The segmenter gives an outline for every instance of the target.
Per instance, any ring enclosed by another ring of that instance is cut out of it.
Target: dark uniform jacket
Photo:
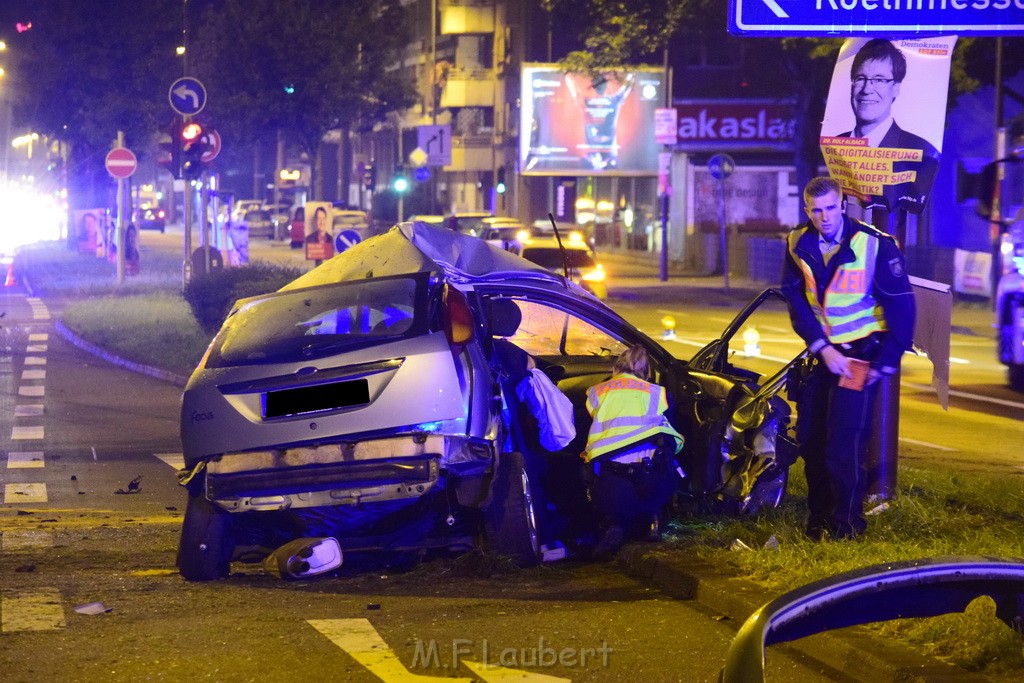
[[[903,257],[894,238],[868,225],[844,216],[842,245],[826,266],[819,247],[819,231],[808,221],[793,230],[801,232],[795,248],[797,257],[807,264],[814,276],[817,288],[816,297],[819,302],[823,301],[825,291],[839,264],[857,260],[849,242],[854,233],[864,231],[879,240],[875,270],[870,291],[882,309],[888,332],[883,334],[881,348],[871,363],[874,368],[897,368],[903,353],[911,348],[914,328],[915,309],[913,296]],[[803,273],[787,249],[781,290],[788,301],[791,320],[795,331],[809,346],[820,340],[827,340],[827,336],[805,295],[806,283]]]

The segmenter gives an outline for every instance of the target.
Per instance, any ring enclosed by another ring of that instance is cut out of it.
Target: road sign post
[[[939,34],[955,34],[961,36],[1003,35],[1024,32],[1024,13],[1016,0],[985,2],[917,0],[907,0],[903,3],[877,0],[730,0],[729,15],[729,32],[744,36],[836,37],[874,36],[892,38]]]
[[[720,189],[718,201],[720,232],[720,243],[721,261],[723,273],[723,288],[728,291],[730,287],[729,275],[728,245],[726,224],[725,207],[726,198],[725,193],[725,181],[735,171],[735,163],[731,156],[724,154],[715,154],[708,162],[709,173],[719,181]]]
[[[417,127],[417,147],[425,152],[427,156],[426,166],[446,166],[451,165],[452,147],[451,125],[426,125]]]

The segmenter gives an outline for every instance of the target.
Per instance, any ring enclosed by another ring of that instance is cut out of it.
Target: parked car
[[[759,373],[734,366],[728,344],[753,308],[749,307],[719,340],[701,350],[690,364],[679,360],[582,288],[539,266],[472,237],[420,223],[406,223],[350,248],[273,293],[238,301],[184,389],[181,418],[184,467],[178,479],[189,491],[177,558],[178,571],[189,581],[213,580],[229,574],[232,560],[259,560],[298,538],[336,537],[345,554],[468,549],[480,544],[525,566],[540,562],[553,539],[584,536],[591,525],[578,463],[591,422],[585,406],[586,389],[608,378],[618,356],[635,343],[648,349],[655,380],[667,388],[670,421],[687,439],[678,463],[688,474],[681,491],[699,501],[728,496],[749,513],[781,502],[795,448],[786,448],[789,413],[776,374],[761,387]],[[577,437],[562,451],[550,454],[539,446],[536,426],[495,362],[499,336],[527,351],[573,403]]]
[[[269,211],[261,209],[246,211],[242,222],[248,227],[248,232],[250,239],[260,238],[267,239],[273,239],[275,234],[275,224],[272,216]]]
[[[506,219],[501,221],[485,222],[478,229],[478,236],[491,244],[504,250],[519,254],[524,241],[529,238],[530,233],[529,228],[522,223],[513,219]]]
[[[231,216],[232,222],[240,222],[244,220],[246,215],[249,211],[261,209],[263,204],[262,200],[256,199],[240,199],[235,201],[231,211]]]
[[[299,206],[294,209],[292,217],[289,223],[289,231],[290,247],[293,249],[299,249],[303,247],[305,238],[305,218],[304,214],[305,206]]]
[[[288,230],[288,226],[292,211],[290,205],[286,204],[268,204],[261,205],[260,208],[268,212],[274,225],[274,240],[284,239]]]
[[[414,214],[409,216],[407,220],[409,222],[420,222],[437,225],[445,223],[445,217],[441,215]]]
[[[154,208],[144,208],[136,211],[133,217],[133,223],[141,230],[156,230],[163,234],[166,229],[165,210]]]
[[[599,299],[607,299],[607,275],[602,264],[598,262],[593,252],[579,236],[569,239],[563,238],[561,245],[555,237],[528,237],[523,240],[521,235],[517,242],[518,247],[513,247],[512,251],[518,250],[520,256],[553,272],[565,274]]]
[[[445,224],[450,230],[464,234],[475,236],[479,236],[477,230],[482,224],[484,219],[493,217],[493,214],[486,212],[463,212],[449,215],[445,217]]]

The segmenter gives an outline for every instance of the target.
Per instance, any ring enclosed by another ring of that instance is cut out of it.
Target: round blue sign
[[[423,167],[418,167],[414,170],[413,175],[414,179],[418,182],[422,183],[428,181],[430,178],[430,169],[425,166]]]
[[[335,237],[335,251],[339,253],[343,252],[359,243],[361,240],[359,233],[354,230],[343,230]]]
[[[197,114],[205,107],[207,96],[204,85],[197,79],[189,77],[182,77],[173,82],[168,93],[168,99],[173,109],[182,116],[189,116]]]
[[[723,180],[732,175],[735,170],[735,163],[731,156],[727,154],[717,154],[712,156],[708,163],[708,170],[714,179]]]

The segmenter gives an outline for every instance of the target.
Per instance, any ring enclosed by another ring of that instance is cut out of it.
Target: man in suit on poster
[[[840,137],[866,138],[870,147],[907,149],[921,150],[922,161],[893,161],[893,172],[916,171],[916,179],[912,182],[884,186],[882,198],[890,211],[901,208],[911,213],[921,213],[938,165],[939,153],[933,145],[923,138],[901,128],[893,118],[892,107],[907,73],[907,61],[902,52],[887,39],[872,39],[863,45],[854,57],[851,69],[851,106],[856,119],[854,130],[840,134]]]

